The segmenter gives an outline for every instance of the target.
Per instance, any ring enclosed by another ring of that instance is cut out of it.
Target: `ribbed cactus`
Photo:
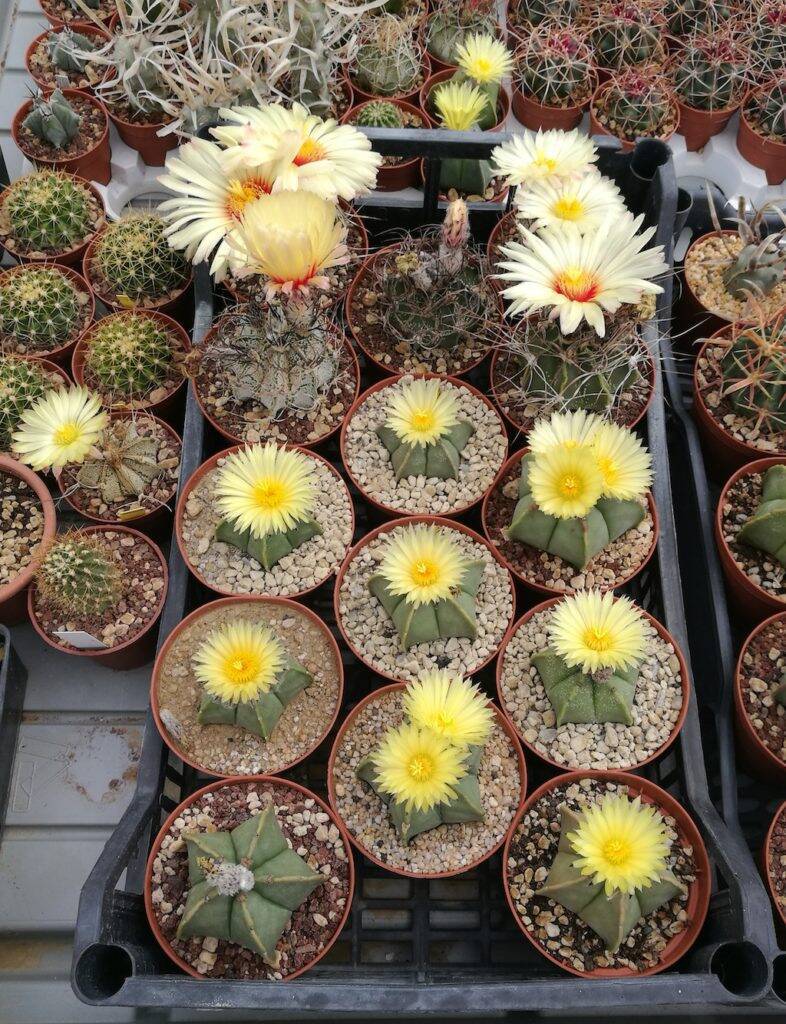
[[[75,530],[63,534],[56,538],[47,551],[37,571],[35,579],[38,594],[46,606],[69,618],[100,615],[119,600],[122,590],[122,573],[111,552],[98,535],[86,534]]]
[[[702,110],[713,111],[728,108],[744,89],[748,60],[734,39],[710,36],[688,40],[680,50],[674,63],[672,78],[677,96],[687,106]]]
[[[175,340],[171,332],[153,317],[129,312],[116,314],[99,321],[85,339],[84,371],[93,386],[113,404],[123,404],[134,399],[142,399],[166,381],[171,371],[175,349]]]
[[[636,664],[627,669],[604,670],[594,675],[586,674],[579,668],[570,666],[551,647],[532,656],[531,660],[538,672],[549,700],[554,710],[558,727],[568,723],[584,724],[589,723],[613,723],[632,724],[632,708],[639,671]]]
[[[624,1],[606,4],[598,15],[594,26],[589,33],[589,41],[594,50],[595,60],[598,67],[611,70],[620,70],[627,67],[639,67],[653,62],[661,53],[660,39],[662,27],[648,5]]]
[[[449,428],[445,435],[432,443],[424,444],[411,444],[403,441],[393,429],[383,424],[375,431],[390,455],[396,481],[412,476],[424,476],[428,478],[445,479],[458,479],[461,452],[474,432],[474,427],[470,422],[462,421]]]
[[[40,170],[15,181],[2,197],[2,215],[10,230],[11,235],[25,252],[60,253],[74,248],[85,240],[94,229],[94,216],[90,193],[85,184],[67,174],[58,171]]]
[[[772,236],[760,242],[752,241],[747,243],[723,274],[724,285],[729,294],[740,300],[744,300],[750,296],[757,297],[767,295],[783,280],[786,273],[786,252],[780,248],[778,238]]]
[[[538,26],[542,22],[547,20],[562,26],[568,26],[579,10],[579,0],[513,0],[510,6],[510,18],[515,23],[525,23],[531,26]]]
[[[498,35],[498,24],[495,0],[440,0],[435,5],[427,23],[426,36],[428,51],[444,63],[452,65],[456,64],[456,50],[468,34],[477,33]]]
[[[0,452],[9,452],[12,435],[17,428],[23,413],[54,386],[49,373],[39,362],[10,355],[0,357]]]
[[[371,101],[366,104],[358,111],[353,120],[354,124],[360,127],[379,128],[400,128],[404,124],[402,112],[395,104],[383,101]]]
[[[235,725],[252,733],[267,741],[271,736],[287,705],[302,691],[309,687],[313,681],[311,674],[294,659],[289,658],[272,686],[252,701],[241,701],[235,704],[228,704],[204,693],[200,703],[197,718],[202,725],[220,724]]]
[[[782,566],[786,567],[786,466],[776,465],[769,468],[764,475],[760,503],[755,513],[749,517],[736,536],[738,541],[762,551],[776,559]]]
[[[642,137],[656,137],[664,132],[671,109],[667,87],[660,79],[643,75],[633,69],[618,74],[603,92],[598,105],[606,115],[606,125],[613,134],[629,141],[634,141]]]
[[[713,32],[727,23],[734,11],[733,5],[724,0],[668,0],[665,11],[670,32],[677,37],[694,37],[700,34]]]
[[[762,82],[774,76],[780,76],[786,67],[786,5],[783,0],[759,0],[755,6],[754,20],[750,30],[751,53],[754,60],[757,78]]]
[[[80,488],[98,493],[103,502],[109,505],[129,499],[138,499],[146,487],[162,473],[164,467],[157,461],[158,443],[155,437],[140,433],[134,419],[113,419],[106,428],[95,451],[89,454],[79,468],[77,482]]]
[[[84,72],[87,61],[86,57],[81,55],[95,50],[95,46],[91,38],[83,34],[75,32],[67,26],[61,30],[50,34],[47,40],[47,46],[49,58],[53,66],[63,72],[77,74]]]
[[[31,110],[24,119],[23,126],[41,141],[46,143],[56,150],[62,149],[75,139],[80,129],[82,119],[60,91],[55,89],[47,100],[40,94],[33,98]]]
[[[745,108],[752,113],[757,129],[762,133],[781,143],[786,142],[786,81],[776,81],[751,94]]]
[[[516,81],[524,95],[534,97],[539,103],[549,106],[566,106],[588,98],[593,64],[592,54],[581,33],[573,28],[544,25],[526,36],[516,54]]]
[[[314,889],[325,881],[325,876],[311,869],[304,859],[291,849],[276,819],[273,802],[268,802],[261,813],[251,816],[231,831],[183,832],[188,854],[190,888],[177,930],[177,938],[209,937],[234,943],[272,962],[277,945],[292,915]]]
[[[255,537],[249,529],[239,530],[227,520],[220,521],[215,533],[215,540],[234,546],[262,565],[265,570],[271,569],[284,557],[312,538],[322,534],[323,530],[319,523],[311,517],[303,519],[290,529],[274,533],[269,533],[262,537]]]
[[[775,433],[786,429],[786,321],[779,320],[773,323],[757,326],[732,328],[732,336],[720,362],[722,382],[721,394],[747,422],[752,422],[767,433]]]
[[[121,305],[133,306],[144,301],[162,299],[183,286],[188,278],[188,267],[182,255],[171,248],[164,233],[165,225],[163,219],[152,213],[128,215],[106,227],[97,238],[92,258],[93,269],[100,277],[109,291]]]
[[[0,277],[0,348],[5,352],[19,352],[30,354],[52,351],[73,339],[81,321],[83,305],[71,279],[54,267],[27,266]]]
[[[385,96],[403,95],[414,91],[421,82],[422,55],[419,43],[413,29],[393,15],[383,15],[367,21],[361,31],[359,44],[354,62],[353,79],[361,89],[374,95]]]

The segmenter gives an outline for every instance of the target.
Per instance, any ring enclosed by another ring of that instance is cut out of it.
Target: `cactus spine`
[[[786,142],[786,83],[782,80],[770,83],[759,90],[752,93],[746,105],[746,116],[753,122],[758,132],[778,142]]]
[[[9,452],[12,436],[18,425],[23,413],[55,385],[48,370],[39,362],[10,355],[0,357],[0,452]]]
[[[382,15],[368,21],[362,31],[354,65],[354,80],[360,88],[369,93],[380,96],[395,96],[411,92],[419,85],[421,77],[422,54],[413,29],[393,15]]]
[[[54,90],[48,100],[39,94],[33,98],[31,110],[24,119],[23,126],[42,142],[46,143],[56,150],[60,150],[66,147],[77,137],[82,121],[81,115],[76,112],[60,90]]]
[[[57,268],[27,266],[0,276],[0,348],[6,353],[34,354],[53,350],[72,340],[80,323],[83,301],[69,278]]]
[[[85,339],[85,373],[112,405],[120,405],[143,399],[165,383],[172,371],[176,342],[171,332],[153,317],[135,313],[123,312],[105,318],[97,323]]]
[[[354,124],[360,127],[392,128],[401,128],[404,123],[401,110],[393,103],[382,101],[370,101],[360,109],[354,119]]]
[[[83,182],[59,171],[40,170],[17,180],[2,197],[2,214],[0,218],[24,253],[58,253],[73,249],[86,240],[94,229],[94,215],[91,205],[91,194]]]
[[[718,338],[718,344],[725,344],[727,348],[720,362],[722,381],[721,394],[744,419],[755,421],[757,429],[764,428],[766,433],[775,433],[786,429],[786,321],[781,319],[773,323],[754,327],[732,328],[732,338],[725,342]]]
[[[675,91],[682,102],[693,108],[710,111],[721,110],[730,106],[744,88],[747,64],[746,56],[732,38],[713,37],[696,38],[687,42],[680,50],[675,61],[672,74]]]
[[[183,286],[188,278],[188,267],[182,255],[171,248],[164,233],[166,223],[156,214],[132,214],[108,225],[97,238],[93,252],[92,267],[105,283],[107,293],[117,297],[119,304],[129,307],[164,298]]]
[[[107,547],[98,536],[72,531],[58,537],[49,548],[36,574],[36,587],[41,598],[49,608],[70,618],[100,615],[117,602],[121,594],[122,577],[120,568]]]
[[[627,141],[634,141],[642,137],[657,137],[665,132],[671,111],[671,104],[667,89],[660,79],[644,75],[634,70],[626,70],[613,78],[603,93],[598,106],[604,117],[604,124],[615,135]]]
[[[662,29],[657,16],[646,4],[622,1],[605,5],[599,14],[594,28],[590,31],[589,38],[594,51],[597,66],[613,71],[655,63],[662,55],[660,36]]]
[[[574,29],[544,25],[527,35],[516,55],[516,81],[524,95],[532,96],[540,103],[547,106],[563,106],[574,105],[587,97],[592,79],[592,54],[581,34]]]

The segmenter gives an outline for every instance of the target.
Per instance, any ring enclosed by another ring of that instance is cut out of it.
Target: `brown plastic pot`
[[[590,128],[590,135],[599,135],[617,138],[620,143],[623,152],[629,152],[633,150],[636,143],[615,135],[604,126],[596,117],[595,110],[598,104],[611,84],[611,80],[603,80],[603,76],[599,73],[601,83],[593,95],[589,104]],[[661,135],[649,135],[641,137],[652,138],[667,143],[680,128],[680,112],[678,104],[672,93],[670,96],[673,115],[675,126],[671,131]]]
[[[538,596],[557,597],[569,596],[577,591],[570,587],[562,589],[551,587],[522,575],[497,547],[491,536],[491,532],[488,522],[488,509],[490,500],[496,489],[498,484],[511,469],[516,467],[528,450],[524,448],[512,455],[507,461],[498,474],[493,485],[483,500],[481,511],[482,526],[485,538],[499,560],[526,589]],[[643,571],[650,561],[656,549],[659,535],[659,516],[652,494],[648,490],[647,495],[648,508],[653,525],[651,545],[643,561],[611,588],[606,587],[599,589],[618,591]]]
[[[764,137],[752,127],[747,117],[746,110],[749,104],[757,101],[758,93],[774,82],[764,84],[763,88],[749,91],[741,106],[737,137],[737,148],[745,160],[764,171],[768,185],[778,185],[786,180],[786,144]]]
[[[509,831],[502,858],[504,891],[512,914],[521,931],[539,953],[562,970],[579,977],[589,979],[639,977],[656,974],[672,966],[688,952],[695,942],[703,926],[707,914],[711,890],[711,869],[705,845],[698,829],[686,811],[674,797],[644,777],[620,771],[600,771],[587,770],[570,772],[548,780],[529,796]],[[686,909],[688,924],[684,930],[669,940],[658,963],[639,971],[623,966],[580,971],[568,963],[557,958],[524,927],[511,892],[507,867],[514,835],[521,821],[543,796],[557,788],[566,788],[587,778],[611,782],[627,788],[629,794],[641,798],[643,803],[652,804],[675,821],[678,844],[691,848],[696,865],[696,878],[690,885]]]
[[[687,274],[683,269],[682,278],[682,288],[678,308],[679,314],[687,329],[688,337],[692,340],[698,336],[707,337],[721,330],[732,322],[729,318],[706,307],[689,283]],[[737,232],[733,230],[708,232],[693,240],[686,252],[683,266],[687,267],[692,253],[698,246],[709,238],[723,236],[738,238]]]
[[[378,169],[376,191],[384,192],[401,190],[408,187],[417,187],[421,184],[420,169],[420,159],[416,157],[410,157],[392,165],[382,166]],[[420,118],[422,127],[428,127],[428,122],[420,110],[409,102],[393,98],[383,100],[402,110],[411,116]],[[341,119],[340,124],[354,124],[353,119],[372,101],[363,101],[352,106]]]
[[[39,621],[35,607],[35,585],[29,587],[27,597],[28,615],[36,632],[44,642],[57,651],[72,656],[90,659],[99,664],[115,670],[126,670],[142,666],[151,660],[155,652],[157,637],[157,627],[168,589],[168,572],[167,563],[160,548],[149,537],[138,531],[123,525],[86,526],[80,533],[94,535],[110,532],[132,535],[150,547],[159,561],[163,582],[156,606],[147,623],[140,632],[118,644],[104,650],[89,650],[69,649],[61,645],[44,630]]]
[[[405,93],[388,96],[376,95],[361,88],[355,81],[345,66],[342,72],[351,90],[353,98],[353,106],[359,105],[372,101],[401,101],[408,105],[418,108],[419,86]],[[422,57],[421,68],[424,79],[428,79],[431,69],[430,59],[424,50]]]
[[[377,866],[397,876],[416,879],[439,879],[452,877],[472,871],[496,853],[505,842],[509,832],[505,833],[493,847],[480,857],[466,866],[445,871],[420,873],[397,867],[380,859],[371,851],[344,825],[351,842],[362,855]],[[328,798],[334,815],[340,819],[335,789],[334,771],[337,754],[344,736],[356,718],[367,706],[385,695],[405,690],[407,685],[399,682],[376,689],[354,706],[340,727],[330,752],[327,769]],[[525,800],[527,785],[527,773],[525,759],[518,739],[509,721],[495,705],[490,703],[496,722],[505,732],[512,744],[517,756],[520,779],[520,799],[514,821],[518,818]]]
[[[744,685],[744,658],[751,644],[758,635],[774,624],[786,621],[786,611],[782,611],[759,623],[746,639],[739,654],[735,668],[734,683],[735,735],[738,749],[743,760],[755,776],[775,785],[783,787],[786,782],[786,763],[770,750],[761,738],[760,734],[752,725],[745,703],[743,693]]]
[[[104,121],[104,130],[98,142],[87,152],[79,156],[59,158],[46,158],[36,157],[24,148],[19,137],[19,129],[23,121],[32,108],[33,102],[32,98],[25,101],[14,116],[11,129],[14,142],[26,158],[36,166],[62,170],[88,180],[108,185],[112,178],[109,132],[109,121],[106,109],[102,103],[88,92],[80,90],[64,89],[62,93],[66,99],[82,98],[89,102],[91,106],[100,111]],[[51,95],[52,89],[44,90],[44,95]]]
[[[532,617],[560,603],[565,598],[551,598],[527,610],[524,614],[507,632],[500,649],[496,667],[496,682],[497,696],[504,715],[509,719],[510,723],[526,750],[539,760],[558,772],[566,773],[572,770],[561,763],[545,755],[532,744],[528,742],[507,707],[501,682],[507,648],[511,640]],[[672,745],[681,731],[686,717],[691,697],[691,688],[686,663],[678,644],[662,624],[643,608],[638,607],[643,616],[656,631],[664,642],[672,646],[679,663],[682,694],[682,706],[676,722],[667,740],[648,757],[628,767],[626,771],[635,772],[661,757]]]
[[[176,349],[186,354],[190,349],[190,339],[185,329],[171,317],[157,311],[137,308],[109,315],[116,318],[132,313],[137,316],[149,317],[161,325],[172,336],[176,343]],[[165,396],[154,402],[147,400],[135,400],[134,411],[166,416],[170,413],[180,390],[185,386],[185,376],[175,380]],[[84,373],[85,369],[86,351],[90,344],[91,332],[101,324],[105,324],[110,317],[105,317],[86,331],[79,340],[73,351],[72,362],[72,375],[75,382],[81,386],[85,385]],[[130,409],[117,405],[113,411],[130,412]]]
[[[169,635],[157,654],[151,678],[150,707],[157,727],[163,741],[178,758],[201,773],[234,781],[238,776],[220,773],[195,761],[166,729],[160,717],[159,687],[162,663],[175,641],[184,630],[205,614],[220,608],[235,605],[241,615],[243,604],[265,604],[287,609],[295,616],[301,615],[313,622],[326,638],[333,654],[338,682],[338,691],[334,713],[322,733],[304,753],[267,775],[279,775],[305,760],[315,751],[333,729],[342,703],[344,690],[344,670],[340,649],[331,631],[319,616],[309,608],[290,599],[277,597],[265,597],[258,595],[235,595],[210,602],[194,610],[181,621]]]
[[[190,494],[206,474],[215,468],[219,460],[243,449],[248,445],[242,444],[217,452],[201,464],[188,479],[181,489],[175,512],[175,537],[181,554],[189,570],[196,579],[211,592],[226,597],[247,597],[247,594],[237,594],[230,590],[221,589],[202,575],[193,563],[186,549],[182,528],[185,505]],[[298,446],[286,446],[324,464],[342,484],[346,490],[346,485],[339,473],[329,462],[315,451]],[[321,587],[333,574],[332,570],[316,583],[286,596],[290,600],[298,600]],[[354,536],[355,522],[355,513],[354,506],[347,488],[347,495],[352,513],[350,534]],[[268,599],[269,595],[255,595]]]
[[[448,68],[431,74],[424,83],[419,92],[419,103],[428,127],[437,128],[442,127],[432,115],[430,111],[430,94],[436,86],[453,78],[456,73],[456,68]],[[511,102],[508,92],[500,85],[496,111],[497,119],[494,125],[488,131],[500,131],[505,122],[510,111]]]
[[[0,473],[22,479],[35,494],[41,505],[43,516],[43,532],[38,554],[34,555],[29,564],[7,583],[0,586],[0,622],[10,626],[25,620],[27,606],[27,589],[41,561],[41,553],[53,538],[56,531],[56,516],[54,504],[48,489],[40,477],[25,465],[6,455],[0,454]]]
[[[569,131],[579,125],[591,98],[598,86],[598,77],[594,70],[590,72],[589,94],[583,102],[563,107],[543,104],[525,93],[517,85],[512,91],[512,111],[518,122],[532,130],[545,130],[554,129]]]
[[[786,800],[777,809],[768,829],[762,849],[761,859],[763,872],[769,894],[782,929],[786,929],[786,909],[779,894],[771,869],[771,849],[774,838],[775,828],[786,813]]]
[[[712,137],[723,131],[734,113],[740,106],[741,100],[739,99],[728,107],[718,110],[707,111],[692,107],[682,102],[675,96],[679,114],[679,125],[677,133],[684,138],[687,151],[700,151]]]
[[[382,524],[369,532],[350,549],[336,576],[333,601],[335,621],[346,644],[358,660],[376,675],[395,683],[405,684],[404,680],[382,671],[368,660],[348,635],[341,615],[339,598],[342,582],[349,566],[360,551],[379,536],[400,527],[421,524],[445,527],[463,533],[479,544],[485,546],[500,565],[509,570],[494,548],[487,539],[461,522],[440,516],[424,515],[416,515],[398,518]],[[500,644],[488,653],[486,658],[475,667],[470,674],[475,675],[493,660],[502,642],[500,639]],[[506,631],[515,620],[516,602],[515,586],[510,578],[512,602],[511,616]]]
[[[164,166],[168,152],[178,147],[180,140],[176,132],[171,132],[162,137],[158,137],[158,132],[167,127],[170,122],[161,122],[152,124],[131,122],[114,113],[111,106],[106,106],[107,112],[121,139],[130,148],[138,152],[144,164],[157,167]]]
[[[168,817],[154,840],[147,862],[144,881],[144,903],[149,926],[160,947],[173,963],[190,976],[202,981],[210,981],[208,977],[199,973],[173,950],[161,931],[153,909],[152,898],[153,884],[152,880],[154,863],[162,844],[172,825],[185,809],[200,799],[207,793],[229,786],[243,784],[266,783],[291,789],[300,797],[313,800],[320,810],[329,815],[331,821],[338,829],[347,851],[348,879],[348,892],[344,908],[332,937],[311,961],[283,978],[284,983],[293,980],[311,969],[329,952],[344,928],[352,906],[355,886],[355,872],[350,839],[341,821],[319,796],[295,782],[275,776],[265,775],[236,776],[229,780],[219,779],[202,787],[182,801]]]
[[[36,75],[31,65],[31,59],[40,43],[53,33],[60,32],[63,26],[54,26],[36,36],[28,46],[25,55],[25,64],[28,72],[41,89],[51,88],[46,81]],[[102,44],[110,41],[110,35],[95,24],[85,21],[73,21],[67,25],[72,31],[101,41]],[[88,92],[91,87],[81,86],[82,91]]]
[[[733,473],[722,488],[715,515],[715,537],[729,598],[735,612],[745,622],[756,623],[786,609],[786,600],[780,600],[752,581],[737,564],[723,536],[722,511],[730,488],[743,476],[763,473],[773,466],[786,464],[786,456],[761,458],[745,464]]]
[[[341,427],[340,440],[340,450],[342,465],[347,475],[365,501],[373,508],[388,516],[403,517],[409,515],[408,511],[384,504],[373,498],[362,486],[353,473],[346,454],[346,437],[351,419],[367,399],[373,394],[400,382],[404,375],[397,375],[393,377],[386,377],[372,385],[359,396],[348,411]],[[505,439],[505,452],[503,463],[507,461],[508,441],[505,425],[497,409],[488,397],[466,381],[455,377],[431,373],[407,374],[418,379],[436,379],[468,391],[492,410],[498,419],[500,428]],[[441,513],[446,519],[461,516],[480,503],[485,495],[480,496],[449,512]]]

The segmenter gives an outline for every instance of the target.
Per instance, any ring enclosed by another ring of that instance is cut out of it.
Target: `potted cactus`
[[[424,117],[415,106],[400,100],[385,99],[368,101],[353,106],[341,120],[341,124],[351,124],[359,128],[411,129],[425,127],[427,122]],[[415,157],[384,156],[378,172],[376,187],[378,191],[395,191],[420,184],[419,158]]]
[[[537,31],[544,22],[550,22],[553,26],[570,27],[579,13],[579,0],[506,0],[506,22],[509,34],[513,36],[516,43],[524,42],[529,35]]]
[[[587,589],[615,590],[640,572],[652,556],[657,539],[658,525],[654,503],[647,489],[651,480],[650,455],[632,431],[582,411],[554,415],[550,419],[538,421],[528,436],[529,447],[509,458],[484,502],[482,512],[484,532],[510,570],[531,590],[552,595]]]
[[[354,889],[354,868],[349,840],[342,825],[319,797],[296,783],[276,777],[256,775],[212,783],[190,795],[167,819],[152,846],[145,873],[144,894],[148,924],[165,954],[181,969],[195,978],[237,979],[255,982],[293,980],[323,958],[338,937],[349,915]]]
[[[35,358],[28,358],[12,355],[0,355],[0,454],[10,454],[13,436],[26,409],[34,404],[48,392],[70,382],[68,376],[62,368],[47,360]]]
[[[50,90],[67,88],[90,91],[100,77],[100,73],[90,60],[89,54],[109,39],[108,35],[96,25],[80,20],[60,28],[51,28],[37,36],[30,44],[26,52],[25,61],[28,72],[42,90]]]
[[[745,764],[755,776],[780,786],[786,781],[786,660],[783,653],[786,649],[786,612],[781,612],[760,623],[746,639],[739,654],[734,677],[735,734],[737,747]]]
[[[588,39],[593,50],[595,65],[605,76],[633,68],[645,69],[662,64],[665,58],[665,48],[663,44],[664,20],[662,5],[655,0],[604,0],[590,23]]]
[[[106,222],[103,202],[97,190],[85,180],[56,170],[40,170],[16,180],[0,196],[0,242],[7,251],[22,262],[53,262],[71,266],[79,264],[87,246]]]
[[[180,759],[205,773],[227,777],[252,773],[279,774],[309,756],[333,727],[341,702],[343,690],[343,665],[335,638],[315,613],[303,606],[281,598],[224,598],[198,608],[171,633],[156,660],[151,685],[151,705],[161,736]]]
[[[38,94],[25,101],[14,116],[11,129],[13,140],[27,159],[37,166],[60,170],[107,186],[111,179],[109,124],[103,105],[94,97],[79,91],[66,88]]]
[[[0,490],[3,494],[0,506],[0,621],[9,626],[24,620],[27,604],[26,590],[40,562],[43,552],[53,539],[56,529],[55,508],[47,487],[41,479],[23,464],[0,452]],[[0,387],[5,387],[6,380],[4,376]]]
[[[719,31],[723,32],[730,26],[731,20],[738,10],[738,6],[728,0],[667,0],[665,15],[670,34],[677,39],[701,36],[709,37]]]
[[[90,12],[90,16],[106,26],[117,12],[116,0],[81,0],[81,3],[76,0],[38,0],[46,18],[56,27],[84,22],[86,18],[85,9]]]
[[[783,0],[758,0],[754,8],[752,23],[749,28],[751,51],[756,57],[757,75],[760,81],[766,81],[772,77],[781,77],[786,68],[786,7]]]
[[[353,842],[364,856],[385,869],[407,877],[439,879],[473,869],[499,849],[526,791],[526,769],[519,745],[506,720],[475,685],[449,670],[430,670],[407,685],[398,684],[377,689],[354,708],[339,730],[328,764],[328,789],[331,805],[345,825]]]
[[[307,449],[288,449],[271,442],[232,448],[212,457],[196,470],[182,489],[176,512],[176,538],[188,566],[201,583],[220,594],[259,594],[267,596],[299,597],[321,585],[338,569],[351,542],[354,529],[354,510],[346,484],[327,461]],[[261,505],[258,499],[260,494],[267,496]]]
[[[584,32],[574,26],[546,22],[525,35],[516,51],[513,81],[512,110],[518,121],[531,129],[573,129],[580,123],[584,111],[597,87],[597,74],[593,66],[593,56]]]
[[[685,664],[678,646],[660,623],[626,598],[593,590],[544,602],[526,612],[506,636],[497,665],[497,690],[501,706],[528,750],[558,770],[585,768],[635,770],[662,755],[678,735],[687,712],[690,688]]]
[[[0,354],[47,357],[58,363],[67,361],[74,346],[93,320],[95,309],[93,298],[84,279],[69,268],[57,266],[41,266],[30,265],[13,268],[0,272]]]
[[[755,166],[764,170],[769,185],[780,185],[786,178],[786,80],[782,73],[780,78],[774,79],[748,93],[742,105],[736,145],[743,157]]]
[[[368,18],[361,26],[358,43],[349,77],[357,103],[381,98],[400,100],[411,103],[416,102],[419,91],[428,74],[423,45],[418,31],[393,14],[381,14],[376,17]]]
[[[611,135],[619,139],[625,151],[631,151],[639,138],[651,138],[667,141],[678,130],[680,114],[676,99],[665,77],[649,70],[641,71],[635,68],[627,68],[620,71],[597,89],[590,104],[590,126],[593,134]]]
[[[435,73],[457,66],[458,48],[471,33],[499,35],[499,29],[496,5],[493,0],[434,0],[425,30],[427,50]]]
[[[491,402],[472,386],[456,378],[443,378],[430,374],[423,377],[404,376],[385,379],[369,388],[350,409],[341,430],[341,452],[344,469],[368,503],[394,515],[423,514],[460,515],[481,500],[507,457],[507,439],[504,424]]]
[[[545,958],[569,973],[589,979],[652,975],[668,968],[688,952],[702,928],[708,909],[711,885],[710,865],[701,835],[688,814],[673,797],[647,779],[622,772],[570,772],[546,782],[527,799],[508,836],[503,857],[503,880],[510,909],[522,932]]]

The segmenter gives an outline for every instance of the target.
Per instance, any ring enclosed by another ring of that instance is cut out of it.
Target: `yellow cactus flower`
[[[572,224],[582,233],[604,227],[613,218],[623,213],[625,209],[619,189],[593,168],[580,178],[546,179],[532,183],[516,195],[516,211],[519,216],[528,222],[533,231],[567,222]]]
[[[513,57],[504,44],[488,34],[474,33],[467,36],[463,42],[456,49],[456,64],[469,78],[479,83],[500,83],[503,77],[511,71],[513,66]]]
[[[579,667],[584,674],[593,674],[603,669],[624,670],[642,661],[645,648],[645,632],[643,615],[633,602],[624,597],[615,598],[613,594],[590,590],[564,598],[553,610],[549,625],[550,646],[570,666]]]
[[[391,593],[397,596],[403,596],[407,602],[416,606],[433,603],[446,598],[460,585],[466,572],[467,561],[448,531],[438,527],[421,523],[396,529],[389,537],[379,571],[387,582]]]
[[[585,446],[571,448],[552,448],[536,456],[529,468],[529,483],[534,501],[543,512],[561,519],[584,517],[600,498],[603,487],[603,478],[591,449]]]
[[[285,664],[285,657],[282,645],[269,628],[243,621],[227,623],[212,633],[201,643],[193,658],[195,676],[202,683],[208,695],[226,704],[234,704],[253,701],[271,689]]]
[[[592,445],[599,468],[603,477],[603,496],[625,500],[635,499],[644,495],[652,483],[651,456],[641,441],[630,429],[621,427],[611,422],[603,422],[594,434],[592,440]]]
[[[250,529],[253,536],[259,538],[290,529],[310,515],[315,501],[315,473],[313,460],[301,452],[280,448],[273,442],[246,447],[229,455],[216,474],[214,488],[220,512],[240,530]]]
[[[380,787],[408,809],[425,811],[456,797],[454,786],[466,773],[464,761],[466,751],[453,745],[444,737],[427,728],[423,728],[413,723],[406,723],[397,728],[389,730],[384,736],[380,745],[370,756],[376,769]]]
[[[603,421],[601,417],[583,410],[561,413],[554,413],[547,419],[540,419],[534,425],[527,438],[527,443],[531,452],[538,454],[557,447],[569,449],[589,444],[594,434]]]
[[[488,97],[468,81],[459,82],[454,78],[449,81],[436,87],[433,92],[433,100],[439,119],[444,127],[453,130],[469,130],[475,127],[489,102]]]
[[[13,436],[12,450],[22,461],[38,471],[60,468],[67,464],[81,464],[98,440],[108,421],[108,415],[102,410],[100,399],[83,387],[73,386],[49,391],[22,414],[18,429]]]
[[[432,670],[422,674],[416,682],[408,684],[404,697],[404,707],[410,721],[417,725],[430,729],[458,746],[481,745],[487,741],[493,722],[493,712],[486,697],[478,687],[467,680],[446,670]]]
[[[386,424],[404,442],[411,445],[431,445],[445,435],[458,421],[458,402],[453,391],[447,388],[438,379],[416,380],[402,386],[390,397],[387,408],[388,414]]]

